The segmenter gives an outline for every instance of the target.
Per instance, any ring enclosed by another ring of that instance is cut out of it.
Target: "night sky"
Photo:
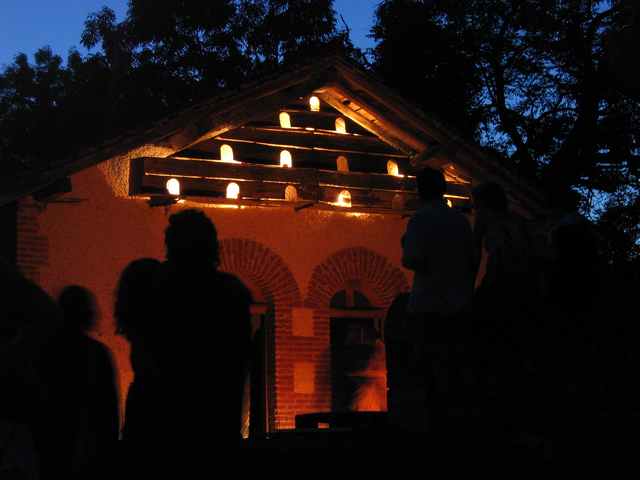
[[[14,57],[19,53],[27,53],[30,63],[38,49],[49,45],[54,53],[66,60],[69,49],[74,46],[85,56],[87,52],[80,44],[80,39],[88,14],[100,11],[103,5],[114,9],[118,22],[126,17],[127,0],[0,0],[0,68],[13,62]],[[381,0],[334,0],[334,9],[343,17],[351,31],[351,36],[356,46],[365,49],[374,45],[371,39],[366,38],[372,24],[375,6]]]

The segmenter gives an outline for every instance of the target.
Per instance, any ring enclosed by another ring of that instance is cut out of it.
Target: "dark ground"
[[[485,423],[468,442],[461,444],[444,439],[430,440],[415,432],[402,432],[396,429],[374,432],[320,433],[306,436],[289,433],[266,439],[252,439],[243,444],[240,460],[228,469],[225,478],[253,478],[265,476],[281,479],[400,478],[560,479],[577,478],[640,479],[640,328],[636,309],[623,309],[608,305],[596,307],[566,316],[547,316],[549,322],[535,326],[543,335],[524,334],[525,341],[507,356],[484,351],[481,367],[483,373],[481,385],[486,415]]]
[[[587,478],[636,479],[640,473],[640,443],[627,441],[603,419],[599,425],[582,426],[571,433],[557,438],[536,437],[525,432],[506,438],[460,447],[429,442],[420,437],[394,434],[340,434],[311,437],[292,437],[258,441],[246,445],[241,463],[230,469],[227,478],[251,478],[266,476],[281,479],[339,479],[343,478],[366,479],[406,478],[552,479]],[[636,416],[632,425],[636,432],[639,426]],[[616,419],[626,424],[629,419]]]

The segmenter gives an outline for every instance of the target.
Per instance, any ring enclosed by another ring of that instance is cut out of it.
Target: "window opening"
[[[386,369],[385,352],[382,333],[383,310],[372,307],[371,295],[364,292],[365,287],[359,281],[350,281],[333,296],[330,302],[331,311],[330,322],[332,402],[332,411],[387,411]]]

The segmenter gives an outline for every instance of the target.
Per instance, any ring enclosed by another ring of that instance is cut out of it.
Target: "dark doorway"
[[[366,294],[362,291],[363,287],[361,283],[356,281],[348,281],[346,287],[335,294],[331,301],[330,333],[331,355],[332,406],[332,412],[355,411],[386,411],[386,373],[384,347],[382,335],[382,310],[374,307]]]

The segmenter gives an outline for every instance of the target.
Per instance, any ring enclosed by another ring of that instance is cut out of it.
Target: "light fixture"
[[[398,164],[395,162],[391,160],[390,159],[387,163],[387,170],[389,175],[398,176],[399,176],[399,171]]]
[[[339,194],[338,199],[338,205],[340,206],[351,207],[351,196],[349,191],[345,190],[344,190]]]
[[[237,183],[236,183],[231,182],[227,187],[226,196],[226,198],[231,199],[238,199],[240,189]]]
[[[285,190],[285,200],[289,202],[297,202],[298,200],[297,191],[295,187],[291,185],[288,185]]]
[[[349,170],[348,163],[348,159],[344,156],[339,156],[337,159],[337,170],[339,171],[348,172]]]
[[[346,133],[346,123],[344,119],[340,117],[335,120],[335,128],[336,132],[341,133]]]
[[[292,157],[289,151],[285,150],[282,150],[280,156],[280,167],[292,167]]]
[[[232,147],[226,144],[225,144],[220,147],[220,149],[221,161],[227,163],[239,163],[234,160],[234,156]]]
[[[177,179],[173,178],[172,178],[167,181],[166,187],[169,194],[172,195],[179,196],[180,194],[180,183]]]
[[[317,96],[312,96],[309,101],[311,111],[320,111],[320,102]]]
[[[289,114],[285,112],[281,112],[279,115],[280,126],[283,128],[291,128],[291,123],[290,116]]]

